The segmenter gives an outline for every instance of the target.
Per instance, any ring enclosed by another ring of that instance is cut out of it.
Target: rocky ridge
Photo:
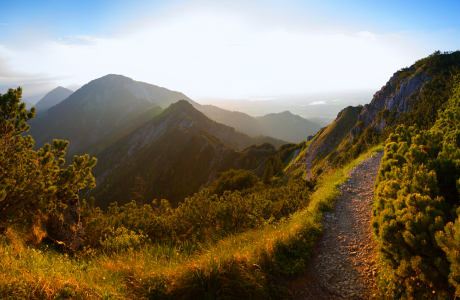
[[[423,84],[430,80],[430,76],[424,73],[421,69],[417,70],[414,65],[404,71],[412,73],[412,74],[402,79],[404,76],[403,71],[399,71],[393,74],[389,81],[380,90],[376,92],[370,103],[365,105],[358,117],[358,122],[362,121],[363,125],[354,127],[350,132],[352,138],[356,137],[362,129],[372,125],[379,131],[381,131],[388,125],[385,118],[378,120],[377,115],[379,111],[388,110],[388,113],[395,112],[396,119],[401,114],[410,111],[414,103],[410,98],[415,92],[417,99],[420,98],[423,91]]]

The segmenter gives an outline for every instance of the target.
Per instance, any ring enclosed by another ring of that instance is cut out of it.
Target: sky
[[[460,22],[457,15],[460,10],[460,1],[343,1],[333,0],[311,1],[288,0],[280,1],[193,1],[139,1],[99,0],[85,1],[14,1],[0,0],[2,11],[0,18],[0,94],[10,87],[23,86],[25,99],[35,103],[46,92],[59,85],[83,84],[108,74],[120,74],[141,81],[179,91],[196,100],[207,97],[271,97],[282,94],[316,93],[346,90],[380,89],[395,72],[436,51],[454,51],[460,49]]]

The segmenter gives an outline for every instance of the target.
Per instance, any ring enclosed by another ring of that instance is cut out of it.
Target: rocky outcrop
[[[362,121],[361,126],[356,126],[351,129],[351,138],[356,137],[360,131],[367,127],[373,125],[378,131],[382,131],[388,125],[386,119],[391,113],[393,117],[398,118],[400,114],[410,111],[413,105],[414,100],[420,99],[420,95],[423,90],[423,84],[432,79],[421,70],[416,70],[415,66],[411,66],[410,68],[394,73],[386,85],[376,92],[371,102],[365,105],[358,117],[358,122]],[[377,118],[378,111],[385,111],[381,113],[382,118]]]
[[[70,200],[66,207],[67,208],[59,208],[57,213],[51,212],[48,216],[47,233],[49,238],[56,244],[61,246],[65,251],[74,252],[80,249],[83,244],[83,228],[80,219],[80,215],[79,211],[80,207],[78,199],[74,200]]]

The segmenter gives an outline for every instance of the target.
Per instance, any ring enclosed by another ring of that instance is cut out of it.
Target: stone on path
[[[340,187],[342,194],[336,202],[335,211],[323,213],[323,234],[317,243],[315,253],[307,265],[305,273],[290,282],[287,286],[291,298],[296,300],[305,299],[313,300],[332,299],[373,299],[377,291],[375,274],[377,270],[374,261],[375,244],[372,237],[371,225],[371,205],[373,200],[374,182],[377,176],[383,152],[363,161],[349,172],[350,179]]]

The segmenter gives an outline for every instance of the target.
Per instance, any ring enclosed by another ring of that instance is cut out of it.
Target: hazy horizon
[[[356,1],[345,4],[339,1],[237,1],[227,2],[201,1],[121,1],[115,2],[100,0],[91,2],[65,3],[22,1],[18,3],[4,3],[0,26],[0,88],[23,86],[25,99],[36,102],[39,95],[52,87],[86,83],[107,74],[118,74],[181,92],[194,99],[210,98],[270,97],[274,95],[334,92],[346,90],[377,89],[384,85],[394,72],[437,50],[447,51],[460,49],[460,25],[455,19],[460,3],[449,1],[445,5],[426,3],[398,2],[372,3]]]

